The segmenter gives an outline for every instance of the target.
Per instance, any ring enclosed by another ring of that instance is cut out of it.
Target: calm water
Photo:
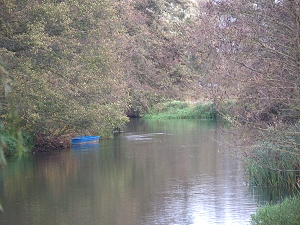
[[[5,212],[0,215],[0,224],[22,225],[61,224],[83,225],[96,224],[112,225],[165,224],[249,224],[250,216],[255,212],[259,199],[258,195],[245,184],[244,170],[241,162],[227,154],[222,142],[231,138],[222,135],[218,124],[212,121],[190,120],[167,120],[163,121],[134,119],[128,125],[124,133],[120,133],[113,140],[101,140],[100,144],[94,144],[80,148],[33,155],[29,155],[20,160],[10,159],[8,165],[0,170],[0,199]]]

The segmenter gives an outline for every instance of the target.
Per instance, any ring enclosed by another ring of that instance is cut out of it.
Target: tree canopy
[[[129,98],[127,85],[124,79],[124,72],[121,61],[117,53],[117,46],[110,32],[117,32],[118,20],[113,1],[92,1],[1,1],[1,33],[0,37],[1,55],[6,67],[10,74],[9,81],[14,91],[14,100],[18,108],[22,128],[36,135],[60,135],[64,133],[84,133],[109,135],[113,127],[121,126],[127,119],[124,113],[128,107]]]

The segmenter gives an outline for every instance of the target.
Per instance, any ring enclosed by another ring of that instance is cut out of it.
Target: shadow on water
[[[18,162],[13,159],[8,160],[8,165],[0,170],[0,196],[5,213],[0,214],[0,224],[20,224],[24,225],[49,224],[112,224],[116,225],[163,224],[248,224],[251,215],[263,199],[268,199],[268,193],[252,189],[245,185],[245,177],[242,163],[229,155],[222,144],[224,140],[232,138],[222,133],[222,124],[213,121],[195,120],[152,120],[134,119],[127,125],[125,132],[116,134],[114,139],[102,140],[96,144],[76,146],[68,150],[31,155]]]

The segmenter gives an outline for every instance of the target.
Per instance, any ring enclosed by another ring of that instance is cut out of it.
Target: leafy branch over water
[[[6,164],[5,154],[4,152],[7,147],[8,140],[15,140],[16,155],[21,156],[26,150],[23,144],[23,140],[22,135],[19,124],[19,117],[17,114],[15,107],[13,103],[13,99],[11,95],[12,90],[7,80],[8,73],[5,69],[1,61],[0,62],[0,77],[4,96],[1,98],[3,99],[0,106],[1,113],[0,130],[0,166],[5,166]],[[0,211],[3,212],[3,208],[0,201]],[[2,119],[6,117],[8,119]]]

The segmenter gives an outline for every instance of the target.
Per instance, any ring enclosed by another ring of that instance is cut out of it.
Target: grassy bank
[[[145,118],[162,119],[187,119],[191,118],[198,119],[212,119],[216,118],[217,113],[212,103],[198,103],[192,104],[187,102],[177,101],[171,101],[173,102],[160,103],[153,106],[150,110],[144,117]]]
[[[300,200],[299,195],[298,197],[294,197],[285,199],[282,203],[274,205],[268,204],[267,206],[259,208],[256,213],[257,214],[252,215],[251,219],[251,224],[256,225],[276,225],[274,224],[283,225],[299,225],[300,223]]]

